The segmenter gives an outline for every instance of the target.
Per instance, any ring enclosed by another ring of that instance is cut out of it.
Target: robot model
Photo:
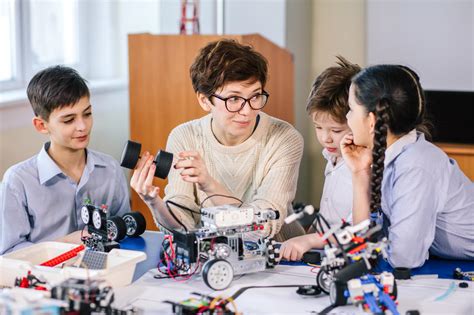
[[[273,239],[265,237],[264,225],[279,218],[278,210],[256,210],[251,207],[240,207],[228,205],[213,207],[201,209],[201,220],[203,224],[201,228],[190,231],[175,230],[165,237],[163,245],[162,260],[159,264],[166,266],[165,276],[174,277],[191,277],[202,265],[202,277],[207,286],[214,290],[222,290],[228,287],[236,275],[261,271],[275,266],[279,256],[279,250],[275,248]]]
[[[361,306],[364,310],[374,314],[383,314],[388,309],[394,315],[399,314],[396,303],[397,295],[397,289],[396,282],[392,273],[387,272],[383,272],[379,275],[364,274],[360,277],[351,279],[345,283],[338,274],[335,279],[331,288],[330,299],[334,306],[339,306],[349,304],[353,304],[357,306]]]
[[[355,262],[362,260],[365,264],[368,270],[372,269],[373,265],[381,254],[385,259],[387,256],[386,250],[388,243],[386,238],[376,241],[380,226],[369,227],[370,220],[364,221],[354,226],[344,222],[341,225],[330,228],[325,232],[322,226],[323,221],[327,223],[324,218],[320,215],[317,219],[320,228],[320,232],[324,240],[328,240],[324,250],[325,255],[321,263],[321,267],[318,273],[316,281],[321,290],[329,295],[329,288],[335,274],[344,267]]]
[[[71,278],[57,285],[50,287],[30,273],[28,273],[28,279],[33,279],[30,286],[19,285],[18,283],[14,286],[22,288],[34,288],[38,290],[37,282],[42,285],[41,294],[36,293],[26,290],[15,288],[0,291],[0,313],[13,314],[67,314],[128,315],[135,314],[139,311],[135,309],[123,310],[117,309],[112,306],[114,299],[113,289],[102,280],[80,279]]]
[[[107,218],[107,214],[108,210],[106,205],[96,206],[91,203],[90,200],[86,200],[81,210],[81,219],[88,228],[89,236],[83,236],[82,241],[89,249],[104,252],[108,252],[114,248],[120,248],[118,241],[122,240],[125,236],[136,237],[142,234],[146,229],[146,221],[143,215],[138,212],[130,212],[125,214],[121,217],[115,216]]]
[[[331,227],[322,214],[316,214],[315,229],[326,243],[324,250],[325,256],[322,260],[316,281],[319,288],[325,293],[330,295],[330,301],[334,307],[349,304],[361,305],[364,309],[374,313],[382,313],[388,308],[392,314],[398,314],[395,301],[397,297],[397,288],[393,274],[385,272],[377,276],[369,274],[375,267],[380,256],[387,258],[388,239],[380,237],[381,225],[370,226],[370,219],[353,226],[343,221],[341,225]],[[305,206],[300,213],[312,214],[315,209],[311,206]],[[298,213],[294,219],[302,215]],[[286,224],[292,221],[287,219]]]

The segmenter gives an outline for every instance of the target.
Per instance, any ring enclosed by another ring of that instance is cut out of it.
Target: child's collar
[[[407,145],[414,143],[417,141],[417,133],[415,128],[408,133],[402,136],[386,149],[385,154],[385,158],[384,162],[385,166],[386,166],[396,158],[403,150]]]

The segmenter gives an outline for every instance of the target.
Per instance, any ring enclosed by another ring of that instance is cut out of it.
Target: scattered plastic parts
[[[461,288],[468,288],[469,286],[470,285],[466,282],[460,282],[458,286]]]
[[[322,293],[321,289],[316,285],[304,285],[306,286],[301,286],[297,289],[296,293],[300,295],[309,296],[314,296],[318,295]]]

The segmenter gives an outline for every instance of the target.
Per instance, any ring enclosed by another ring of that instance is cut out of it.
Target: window
[[[15,37],[18,20],[15,0],[4,0],[0,2],[0,43],[2,43],[2,49],[0,49],[0,81],[2,88],[9,88],[13,87],[16,79],[18,70],[17,67],[16,52],[17,38]]]
[[[0,50],[0,92],[9,92],[16,93],[25,89],[28,82],[35,73],[49,66],[60,64],[72,67],[88,80],[100,79],[105,80],[115,79],[123,73],[116,71],[119,60],[113,52],[113,43],[117,42],[118,33],[114,25],[116,17],[114,15],[117,9],[117,3],[112,1],[97,2],[74,0],[0,0],[0,42],[2,46]]]
[[[31,55],[31,67],[34,72],[52,64],[66,64],[75,67],[79,66],[79,53],[78,49],[79,45],[78,40],[79,36],[78,29],[79,25],[78,16],[78,0],[72,0],[65,1],[59,0],[51,0],[47,1],[37,0],[32,0],[28,2],[29,6],[27,23],[24,24],[29,35],[27,47],[29,47]]]

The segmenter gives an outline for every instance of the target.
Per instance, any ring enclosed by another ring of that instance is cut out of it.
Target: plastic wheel
[[[126,227],[126,235],[130,237],[137,237],[142,234],[143,234],[146,229],[146,221],[144,216],[139,212],[130,212],[123,215],[122,218],[125,223]]]
[[[332,281],[333,283],[333,277],[331,273],[329,272],[324,268],[320,268],[319,272],[318,272],[316,280],[317,284],[324,293],[329,294],[330,294],[330,286]]]
[[[330,294],[329,294],[332,305],[337,306],[342,306],[347,304],[347,298],[344,293],[347,288],[347,284],[342,283],[337,281],[332,281],[330,287]]]
[[[117,242],[121,240],[126,236],[127,228],[124,221],[121,217],[117,216],[116,216],[109,218],[107,221],[107,231],[108,239],[111,241],[117,241]]]
[[[216,259],[208,261],[204,266],[203,271],[203,277],[204,281],[208,287],[214,290],[221,290],[225,289],[229,286],[233,279],[233,269],[231,265],[228,261],[220,259]]]
[[[92,210],[88,205],[84,205],[81,209],[81,218],[84,224],[87,225],[91,222],[92,214]]]
[[[275,240],[271,238],[266,238],[265,241],[266,248],[267,262],[266,264],[267,268],[273,268],[278,264],[280,256],[279,255],[279,248],[275,247],[276,242]]]
[[[155,170],[155,174],[154,176],[164,179],[167,177],[171,168],[173,160],[173,154],[162,150],[159,150],[155,158],[156,169]]]
[[[121,157],[120,164],[123,167],[130,169],[134,169],[138,161],[140,154],[141,148],[141,144],[130,140],[128,140],[124,147]]]

